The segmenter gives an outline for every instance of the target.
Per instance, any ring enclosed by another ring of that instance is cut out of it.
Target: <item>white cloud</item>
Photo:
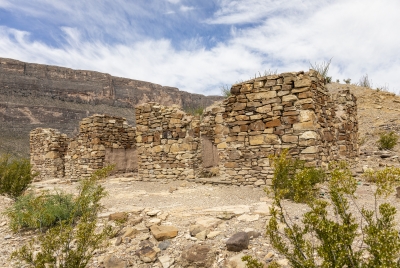
[[[169,2],[175,4],[177,4],[181,1],[179,0],[166,0]]]
[[[0,27],[0,56],[19,59],[24,61],[51,64],[80,69],[86,69],[107,72],[113,75],[148,81],[169,86],[174,86],[187,91],[208,94],[219,94],[221,85],[248,79],[256,73],[271,69],[279,72],[307,70],[310,62],[319,62],[328,60],[333,57],[330,72],[334,79],[352,78],[355,83],[363,74],[368,74],[375,86],[388,84],[392,91],[398,91],[400,87],[400,58],[397,51],[400,46],[400,35],[396,34],[400,18],[397,14],[400,4],[397,0],[383,0],[379,1],[367,0],[340,0],[332,2],[327,0],[268,0],[264,1],[252,0],[231,1],[227,0],[219,0],[221,8],[206,21],[212,25],[231,24],[230,38],[210,48],[205,48],[203,36],[187,40],[181,40],[183,49],[179,50],[172,45],[170,39],[155,39],[148,36],[138,36],[131,25],[123,18],[126,6],[107,9],[103,2],[99,2],[100,7],[96,9],[93,2],[74,17],[77,21],[76,25],[63,24],[64,19],[58,20],[65,35],[65,43],[57,47],[47,45],[28,33],[5,27]],[[119,42],[110,44],[97,37],[87,39],[85,31],[91,33],[101,30],[104,24],[104,30],[119,36]],[[241,25],[250,22],[258,22],[250,27]],[[78,28],[77,24],[88,25],[88,28]],[[68,7],[64,6],[62,10],[69,14]],[[152,15],[151,8],[145,11]],[[118,0],[120,4],[127,4],[122,0]],[[0,7],[4,1],[0,0]],[[140,8],[134,12],[141,12]]]
[[[194,7],[182,5],[181,7],[180,5],[180,9],[183,13],[184,12],[190,11],[196,9]]]

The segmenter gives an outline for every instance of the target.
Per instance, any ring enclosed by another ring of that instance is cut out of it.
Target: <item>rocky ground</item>
[[[111,239],[109,247],[96,253],[89,267],[104,267],[108,268],[131,267],[244,267],[239,257],[249,254],[267,263],[274,259],[285,267],[288,261],[273,250],[265,236],[265,225],[270,217],[269,210],[272,200],[264,193],[263,188],[243,187],[222,185],[200,184],[184,181],[176,181],[156,183],[135,181],[134,175],[128,174],[123,176],[113,176],[102,182],[109,194],[103,201],[105,209],[100,216],[101,220],[118,226],[114,221],[108,221],[109,217],[125,217],[120,212],[128,214],[128,218],[118,236]],[[329,87],[332,91],[348,87],[358,98],[358,104],[360,147],[360,156],[356,159],[350,159],[354,176],[359,180],[356,203],[370,209],[374,207],[373,193],[375,186],[365,181],[361,174],[368,168],[378,169],[387,166],[400,167],[400,149],[398,144],[392,151],[379,151],[376,142],[381,131],[389,130],[400,131],[400,97],[390,93],[352,86],[332,83]],[[18,267],[8,258],[11,252],[29,240],[31,233],[12,233],[8,226],[7,217],[0,215],[0,267]],[[57,179],[33,183],[32,188],[36,191],[59,189],[73,193],[78,183],[63,184]],[[301,215],[307,210],[305,205],[286,202],[287,212],[295,222],[301,220]],[[0,195],[0,211],[4,211],[14,201]],[[399,210],[400,202],[393,193],[387,200]],[[400,215],[396,215],[396,221],[400,221]]]

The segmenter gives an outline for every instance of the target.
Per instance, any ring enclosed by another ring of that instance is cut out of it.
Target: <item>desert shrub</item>
[[[357,188],[357,181],[351,174],[350,170],[345,162],[335,162],[330,164],[328,175],[328,199],[310,198],[307,203],[309,211],[303,214],[301,223],[293,223],[287,214],[282,202],[285,193],[282,189],[272,188],[274,195],[274,201],[271,210],[271,218],[267,225],[267,235],[273,248],[287,258],[291,266],[295,268],[340,267],[399,267],[398,261],[400,256],[400,240],[395,220],[396,209],[388,203],[380,203],[380,198],[389,196],[397,182],[397,176],[388,175],[393,172],[399,174],[400,170],[387,169],[383,174],[387,176],[379,176],[377,172],[371,171],[370,176],[376,177],[376,191],[374,192],[375,206],[374,210],[369,210],[364,207],[360,208],[355,201],[355,192]],[[362,219],[359,224],[352,211],[357,211]],[[284,226],[283,230],[279,227],[282,223]],[[357,209],[352,210],[351,205]],[[357,232],[361,229],[361,233]]]
[[[351,83],[351,79],[349,78],[345,79],[342,80],[347,84],[350,84]]]
[[[23,267],[45,268],[49,267],[68,268],[72,267],[77,268],[83,268],[87,266],[95,251],[106,245],[105,240],[112,234],[112,230],[110,226],[106,226],[98,231],[98,220],[97,216],[102,208],[100,201],[106,194],[105,189],[98,183],[103,177],[104,179],[113,167],[108,167],[94,173],[90,178],[82,180],[78,188],[78,195],[73,199],[74,203],[73,209],[68,219],[62,220],[53,227],[50,228],[44,233],[39,234],[39,236],[12,253],[11,258],[28,265]],[[77,217],[78,213],[81,216]]]
[[[227,98],[231,95],[230,86],[226,85],[222,85],[224,86],[221,86],[220,91],[221,91],[221,95],[226,98]]]
[[[29,186],[33,179],[37,174],[32,174],[29,159],[21,158],[16,158],[12,159],[9,155],[6,154],[0,157],[0,194],[5,194],[13,198],[20,196]]]
[[[277,191],[281,191],[284,198],[290,199],[296,202],[307,202],[315,193],[315,185],[324,181],[325,176],[322,170],[312,167],[306,167],[304,161],[288,157],[288,151],[284,150],[279,156],[275,156],[270,158],[272,161],[272,165],[274,169],[274,175],[272,179],[272,186],[273,192]]]
[[[73,195],[62,193],[51,194],[47,192],[36,196],[32,193],[19,197],[13,205],[6,210],[5,214],[9,217],[11,229],[15,232],[22,229],[38,229],[43,231],[50,227],[55,225],[61,221],[69,219],[74,211],[74,205]],[[79,217],[79,214],[75,215]]]
[[[399,182],[400,182],[400,169],[395,167],[386,167],[386,168],[379,170],[368,169],[363,175],[363,176],[368,182],[372,182],[377,184],[382,185],[381,188],[385,187],[392,188]],[[389,190],[388,188],[387,191]]]
[[[360,78],[358,85],[357,83],[357,85],[362,87],[371,88],[372,88],[372,81],[371,83],[368,77],[368,74],[365,75]]]
[[[310,68],[318,72],[323,78],[325,82],[325,84],[330,83],[331,83],[332,79],[332,77],[328,76],[328,73],[332,58],[330,60],[326,62],[312,64],[310,61]]]
[[[399,138],[399,136],[393,131],[389,131],[391,132],[385,132],[380,134],[380,137],[378,141],[378,146],[380,150],[389,150],[393,148],[396,145]]]
[[[185,112],[188,114],[195,116],[201,116],[203,114],[204,110],[204,108],[202,107],[189,107],[185,109]]]
[[[386,85],[378,86],[376,89],[376,91],[380,92],[381,91],[389,92],[389,85],[385,84]]]

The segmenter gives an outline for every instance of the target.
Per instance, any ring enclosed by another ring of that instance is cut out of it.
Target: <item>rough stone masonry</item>
[[[308,72],[286,73],[261,77],[231,86],[231,94],[228,98],[205,109],[202,116],[193,116],[185,113],[176,106],[168,107],[152,102],[135,107],[136,128],[129,126],[124,118],[96,115],[85,119],[81,122],[80,131],[77,137],[71,139],[51,129],[36,129],[31,132],[31,161],[34,171],[41,172],[39,178],[52,177],[71,179],[88,176],[95,170],[111,163],[116,163],[119,172],[137,171],[136,180],[182,179],[198,181],[244,185],[263,185],[268,183],[272,176],[273,171],[270,165],[269,156],[278,154],[284,149],[288,149],[290,154],[306,161],[309,165],[326,166],[330,161],[342,158],[350,158],[358,155],[358,130],[356,97],[346,90],[331,95],[325,88],[323,79],[314,69]]]

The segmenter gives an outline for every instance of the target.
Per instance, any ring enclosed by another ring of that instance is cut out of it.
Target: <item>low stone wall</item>
[[[32,167],[32,172],[40,174],[35,178],[40,181],[46,177],[57,178],[62,178],[65,176],[64,167],[64,158],[67,148],[69,140],[66,135],[61,133],[54,129],[46,129],[38,128],[30,131],[30,147],[31,155],[30,160]]]
[[[83,119],[80,123],[79,134],[74,138],[67,138],[66,134],[61,134],[57,131],[52,129],[36,129],[32,131],[30,135],[31,145],[31,158],[32,170],[40,173],[39,180],[46,177],[55,178],[66,178],[74,180],[81,178],[90,176],[93,172],[109,164],[116,164],[116,172],[126,172],[135,171],[137,168],[136,161],[135,128],[128,125],[126,120],[122,118],[104,115],[96,115]]]
[[[114,117],[105,115],[95,115],[84,119],[80,122],[79,135],[69,143],[65,159],[65,175],[71,179],[76,179],[89,176],[96,170],[100,169],[106,165],[106,149],[110,148],[115,149],[131,149],[135,147],[135,129],[127,124],[127,121],[123,118]],[[112,154],[112,150],[107,151]]]
[[[140,105],[135,108],[136,120],[136,129],[128,125],[124,118],[96,115],[82,120],[78,136],[70,140],[66,136],[52,130],[34,130],[31,134],[31,158],[35,170],[42,172],[43,176],[65,176],[72,179],[89,176],[93,171],[103,167],[109,163],[116,163],[118,172],[137,171],[137,180],[181,179],[243,185],[267,185],[274,174],[268,156],[280,154],[286,148],[292,156],[306,161],[307,165],[326,166],[330,161],[358,155],[358,130],[356,97],[346,90],[331,95],[325,88],[323,78],[316,72],[311,70],[308,72],[286,73],[261,77],[231,86],[231,96],[221,102],[207,108],[201,117],[189,115],[176,106],[166,107],[153,102]],[[46,161],[41,155],[47,156]]]
[[[194,179],[198,163],[197,155],[199,144],[199,126],[200,118],[189,115],[182,111],[177,106],[167,107],[154,103],[148,103],[135,108],[137,129],[136,136],[136,144],[138,152],[138,178],[145,180],[168,179]]]

